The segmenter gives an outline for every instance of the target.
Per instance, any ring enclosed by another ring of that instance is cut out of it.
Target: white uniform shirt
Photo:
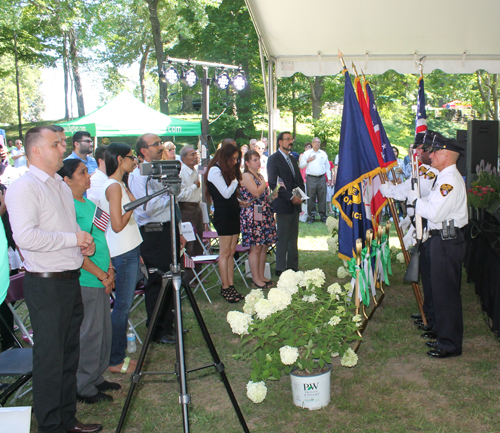
[[[442,222],[454,220],[455,227],[464,227],[468,222],[467,198],[465,182],[454,164],[439,172],[437,179],[428,196],[427,199],[418,199],[416,203],[416,213],[420,215],[428,220],[428,226],[430,230],[437,229],[442,229]]]
[[[306,175],[320,176],[326,174],[329,181],[331,180],[331,172],[329,163],[328,156],[325,152],[320,149],[316,152],[312,148],[303,154],[300,161],[299,167],[302,169],[307,166],[306,171]],[[307,160],[310,157],[315,155],[316,157],[314,160],[308,163]]]
[[[425,164],[421,164],[419,168],[419,175],[420,193],[421,197],[425,197],[429,194],[435,179],[439,172],[438,170],[430,166]],[[411,177],[401,184],[391,185],[385,194],[386,197],[394,199],[400,201],[404,201],[407,199],[409,191],[411,190]]]
[[[201,184],[199,188],[195,183],[199,178],[198,172],[196,168],[192,169],[185,164],[183,164],[181,169],[179,175],[181,179],[181,191],[177,198],[179,202],[185,202],[200,203],[202,196]]]

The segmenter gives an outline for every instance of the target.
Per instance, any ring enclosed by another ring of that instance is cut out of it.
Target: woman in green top
[[[112,333],[111,328],[110,301],[109,295],[113,289],[115,277],[104,232],[94,224],[94,216],[96,212],[96,205],[84,197],[84,193],[90,186],[90,176],[84,163],[77,159],[64,160],[64,167],[58,172],[70,188],[74,198],[77,222],[82,230],[88,232],[93,236],[96,247],[94,255],[89,257],[85,256],[81,271],[80,282],[84,307],[84,317],[80,331],[80,355],[77,373],[77,397],[79,401],[87,403],[95,403],[103,401],[113,401],[112,397],[104,392],[122,388],[119,384],[105,381],[102,375],[109,365]]]

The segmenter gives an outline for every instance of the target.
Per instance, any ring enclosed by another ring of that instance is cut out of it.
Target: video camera
[[[177,160],[156,160],[149,163],[145,162],[140,164],[140,174],[160,181],[163,185],[173,187],[172,192],[177,196],[180,192],[181,179],[179,175],[181,167],[181,162]]]

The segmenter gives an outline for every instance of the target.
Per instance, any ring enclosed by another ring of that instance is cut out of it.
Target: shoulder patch
[[[449,184],[442,184],[440,187],[440,191],[442,196],[445,197],[453,190],[453,186]]]
[[[436,174],[433,171],[429,170],[425,173],[424,178],[424,179],[428,179],[432,180],[436,178]]]
[[[428,171],[428,169],[424,166],[423,165],[419,167],[419,174],[420,176],[424,176]]]

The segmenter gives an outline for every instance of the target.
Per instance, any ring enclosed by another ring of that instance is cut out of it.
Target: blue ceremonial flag
[[[345,260],[349,260],[354,256],[356,240],[360,238],[364,241],[367,229],[371,227],[371,219],[366,215],[363,188],[363,180],[377,175],[381,170],[371,139],[348,72],[344,70],[345,80],[344,102],[339,149],[339,162],[334,196],[332,202],[339,210],[341,217],[339,223],[339,257]]]
[[[417,111],[415,123],[415,134],[427,131],[427,118],[425,106],[425,98],[424,83],[423,76],[419,78],[418,83],[419,87],[418,92]]]

